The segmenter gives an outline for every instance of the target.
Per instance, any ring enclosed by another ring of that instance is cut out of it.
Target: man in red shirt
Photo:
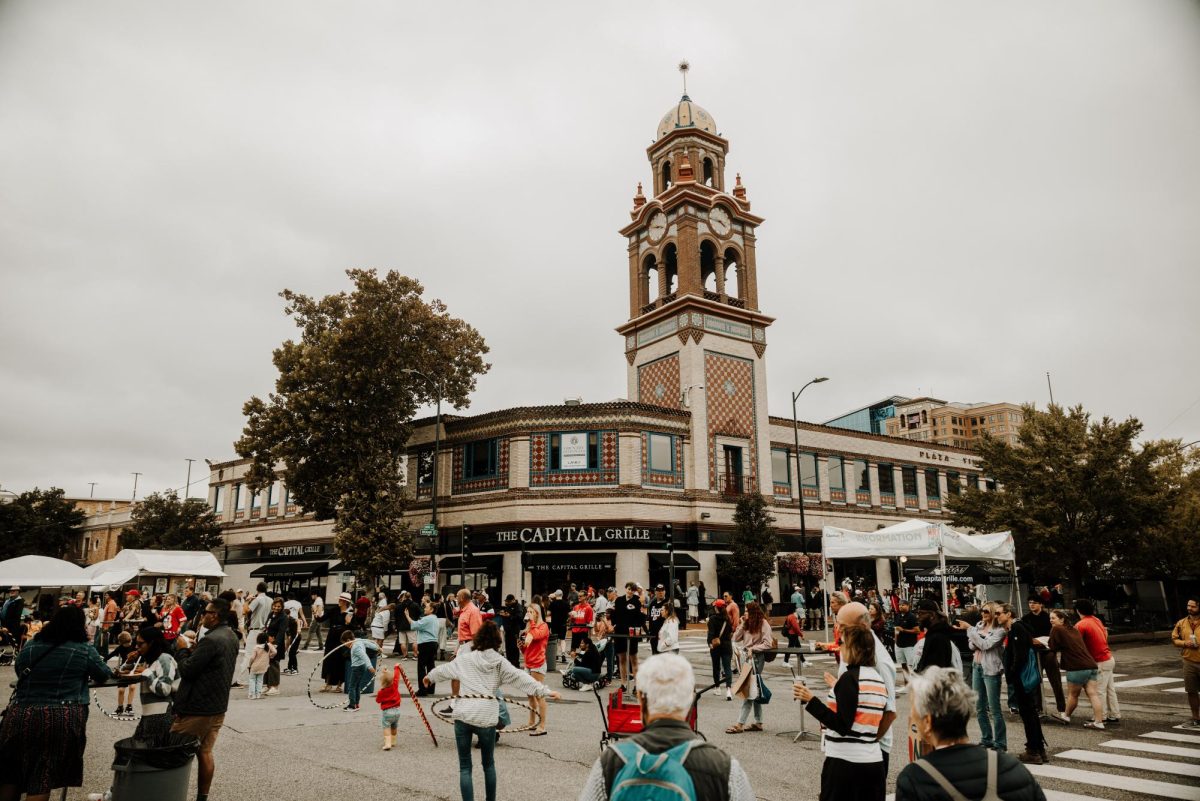
[[[470,645],[483,620],[482,615],[472,599],[471,591],[462,588],[457,594],[457,598],[459,606],[457,626],[458,645],[458,653],[462,653],[466,650],[470,650]]]
[[[1120,723],[1120,711],[1114,679],[1115,660],[1108,645],[1108,633],[1103,623],[1094,614],[1094,606],[1089,599],[1076,599],[1074,606],[1080,618],[1076,625],[1090,654],[1099,666],[1098,693],[1104,705],[1104,721],[1106,725]]]

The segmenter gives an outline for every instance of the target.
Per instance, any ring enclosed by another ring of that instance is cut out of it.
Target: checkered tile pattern
[[[643,403],[680,409],[681,387],[678,355],[671,355],[638,367],[638,400]]]
[[[549,464],[550,448],[550,433],[532,434],[530,444],[530,487],[582,486],[615,485],[619,482],[619,459],[618,434],[614,431],[602,431],[600,435],[600,468],[595,470],[560,470],[552,469]]]
[[[497,444],[497,476],[467,480],[463,479],[463,468],[464,446],[458,446],[454,448],[453,465],[453,494],[458,494],[499,490],[508,488],[508,474],[509,444],[507,439],[501,439]]]
[[[644,486],[666,487],[676,489],[683,489],[685,480],[683,452],[683,444],[681,438],[677,436],[674,439],[674,470],[673,474],[663,473],[650,473],[648,459],[649,451],[648,432],[642,432],[642,473]]]
[[[711,352],[705,352],[705,379],[709,442],[711,446],[717,434],[748,439],[749,444],[743,469],[743,486],[746,493],[757,492],[757,430],[755,412],[755,393],[753,363],[747,360]],[[717,474],[717,461],[714,454],[710,461],[710,489],[719,490],[719,478]]]

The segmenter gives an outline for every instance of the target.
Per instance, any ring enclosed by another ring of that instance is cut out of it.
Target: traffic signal
[[[463,524],[462,527],[462,557],[464,561],[472,557],[472,552],[469,538],[472,531],[472,526]]]
[[[673,532],[673,525],[667,522],[663,527],[665,544],[668,551],[672,551],[674,547]]]

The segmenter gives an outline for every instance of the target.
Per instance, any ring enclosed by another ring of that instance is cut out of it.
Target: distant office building
[[[857,409],[825,422],[826,426],[880,435],[887,435],[887,421],[896,417],[897,404],[909,402],[909,398],[902,396],[892,396],[873,404]]]
[[[976,449],[980,439],[985,433],[1012,444],[1017,443],[1017,432],[1023,420],[1023,411],[1020,405],[1006,402],[988,403],[967,403],[951,402],[929,397],[922,397],[895,404],[895,415],[886,420],[884,435],[967,449]]]

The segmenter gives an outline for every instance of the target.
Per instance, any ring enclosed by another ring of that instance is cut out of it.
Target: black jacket
[[[969,799],[982,798],[986,790],[987,750],[978,745],[966,744],[946,747],[932,752],[923,758],[944,775],[951,784]],[[1011,754],[1002,752],[998,754],[997,777],[997,794],[1005,801],[1045,801],[1045,795],[1038,783],[1021,762]],[[906,766],[897,777],[895,801],[949,801],[949,796],[924,769],[913,763]]]
[[[918,674],[931,665],[947,668],[952,667],[952,652],[955,647],[952,639],[951,628],[944,619],[939,618],[927,628],[925,635],[925,643],[920,661],[915,669]]]
[[[732,626],[727,615],[721,610],[714,610],[707,619],[707,640],[711,650],[716,650],[720,653],[732,653],[732,646],[731,641],[733,633]],[[712,640],[720,638],[720,643],[717,649],[711,647]]]
[[[1033,646],[1032,641],[1033,636],[1026,624],[1020,620],[1014,620],[1008,632],[1007,641],[1003,653],[1003,658],[1006,680],[1010,686],[1021,686],[1020,674],[1027,663],[1030,650]]]
[[[228,710],[231,683],[236,665],[238,650],[238,638],[228,626],[221,624],[208,631],[191,650],[177,651],[176,656],[181,682],[174,701],[174,710],[176,714],[208,716],[223,714]]]
[[[589,639],[588,641],[588,648],[584,650],[581,643],[580,647],[575,656],[573,665],[586,668],[597,674],[601,674],[601,656]]]
[[[731,757],[712,743],[705,742],[693,747],[683,765],[693,781],[697,798],[706,801],[726,801],[729,797],[729,788]],[[661,753],[686,741],[700,738],[685,722],[671,719],[659,719],[650,723],[642,732],[628,738],[652,754]],[[607,749],[599,759],[604,774],[606,797],[611,797],[613,783],[624,764],[620,756],[612,749]]]

